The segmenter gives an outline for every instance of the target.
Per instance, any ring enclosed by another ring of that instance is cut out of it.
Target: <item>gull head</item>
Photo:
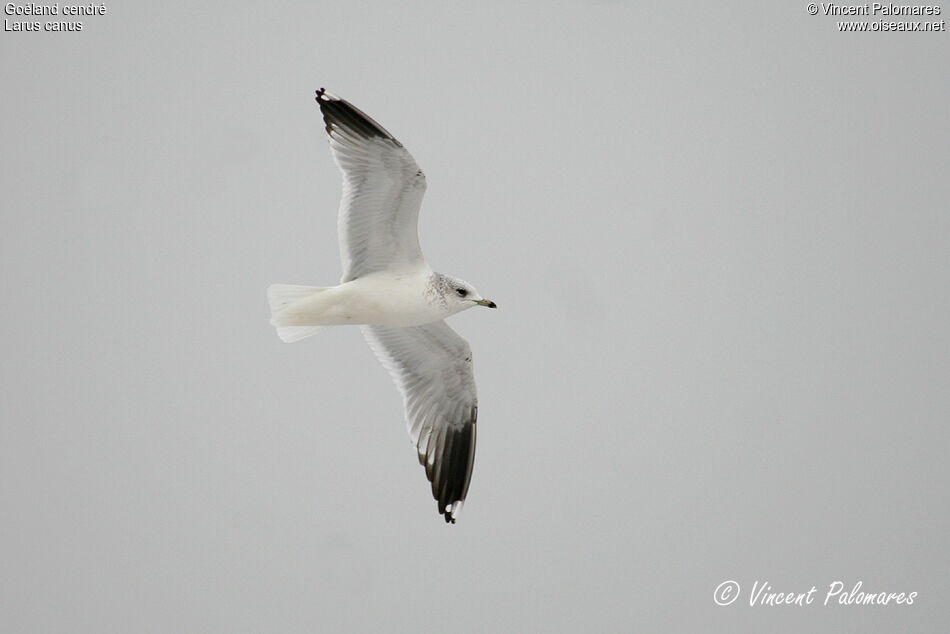
[[[444,307],[453,314],[475,306],[481,306],[491,308],[498,308],[493,301],[483,298],[472,285],[462,280],[440,274],[435,274],[433,284]]]

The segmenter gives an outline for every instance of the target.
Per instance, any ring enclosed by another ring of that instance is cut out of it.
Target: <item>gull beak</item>
[[[498,307],[493,301],[485,299],[480,299],[473,302],[478,305],[487,307],[493,309]]]

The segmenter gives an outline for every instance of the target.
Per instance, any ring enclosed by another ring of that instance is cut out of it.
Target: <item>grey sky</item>
[[[0,176],[2,180],[0,378],[0,632],[631,631],[944,632],[950,561],[946,500],[950,357],[948,33],[838,33],[833,17],[808,15],[805,3],[414,3],[313,2],[294,5],[211,3],[112,4],[78,33],[11,33],[0,36]],[[457,526],[443,524],[406,434],[399,394],[355,328],[336,328],[300,343],[282,344],[269,326],[265,289],[272,282],[326,285],[339,278],[335,212],[341,191],[312,92],[323,85],[373,116],[408,147],[429,177],[420,230],[423,250],[434,268],[464,278],[499,304],[499,311],[467,311],[449,321],[472,345],[479,391],[478,453],[468,499]],[[912,606],[821,606],[824,591],[835,579],[875,592],[919,592]],[[754,581],[796,593],[819,587],[815,606],[749,607]],[[743,586],[735,605],[715,606],[712,592],[730,578]]]

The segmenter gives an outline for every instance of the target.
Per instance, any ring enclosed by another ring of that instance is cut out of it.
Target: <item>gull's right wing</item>
[[[316,94],[334,157],[343,173],[343,193],[338,219],[338,229],[344,282],[381,270],[413,269],[426,265],[419,245],[417,227],[419,210],[426,187],[426,177],[409,152],[385,129],[351,104],[321,88]]]

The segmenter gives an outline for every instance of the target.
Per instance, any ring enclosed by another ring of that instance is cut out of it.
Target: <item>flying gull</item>
[[[391,375],[403,397],[409,433],[445,521],[454,523],[466,498],[473,467],[476,438],[477,398],[472,366],[472,355],[468,343],[444,322],[444,318],[477,305],[496,309],[495,303],[482,297],[468,282],[432,271],[423,257],[418,240],[417,221],[427,179],[408,151],[385,129],[353,105],[321,88],[316,94],[333,155],[343,174],[343,194],[338,216],[338,230],[343,274],[339,286],[321,287],[275,284],[267,288],[272,322],[283,342],[295,342],[333,325],[360,325],[368,344]]]

